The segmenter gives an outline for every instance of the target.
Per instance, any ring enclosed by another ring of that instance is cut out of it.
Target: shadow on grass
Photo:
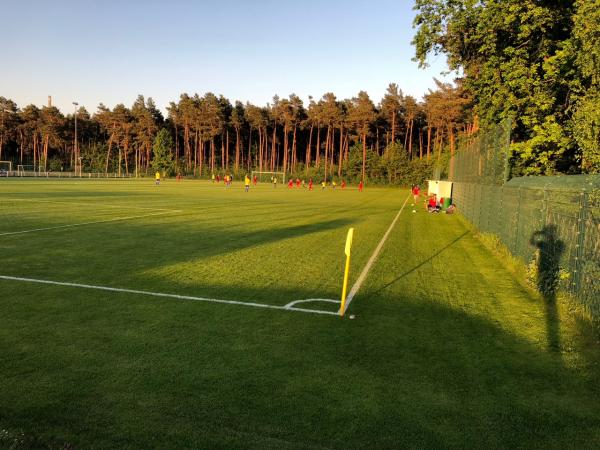
[[[7,275],[38,277],[48,279],[53,271],[52,267],[60,268],[60,280],[90,282],[90,273],[95,274],[95,284],[108,283],[107,278],[116,280],[109,285],[118,285],[118,280],[122,275],[190,261],[198,262],[214,256],[226,258],[237,251],[339,229],[341,248],[343,236],[342,230],[362,220],[354,217],[340,218],[296,225],[254,229],[252,227],[261,226],[260,221],[256,221],[245,230],[246,223],[242,217],[236,225],[228,224],[224,226],[199,220],[197,224],[190,222],[172,224],[161,222],[166,216],[161,216],[156,222],[123,222],[85,226],[74,229],[54,230],[48,233],[41,232],[28,241],[36,248],[43,246],[43,252],[24,252],[21,242],[5,239],[2,243],[7,251],[21,249],[14,256],[17,263],[9,267],[28,267],[28,273],[1,273]],[[273,255],[262,256],[274,261],[285,258],[283,252]],[[257,259],[246,263],[256,265],[264,262]],[[55,266],[49,265],[50,261],[61,261]],[[277,215],[277,207],[270,214]]]
[[[403,273],[393,280],[387,283],[375,291],[372,291],[365,294],[366,296],[371,295],[375,295],[386,289],[417,270],[435,258],[455,244],[459,241],[469,233],[469,231],[466,231],[448,243],[432,254],[427,258],[422,261],[418,264]]]
[[[557,228],[555,224],[550,224],[537,231],[531,236],[530,243],[537,248],[537,289],[544,296],[545,306],[547,337],[549,347],[557,351],[560,349],[561,340],[560,335],[560,323],[556,300],[560,268],[559,263],[565,247],[564,243],[557,236]]]
[[[364,302],[365,310],[354,320],[190,302],[175,302],[115,294],[109,302],[103,293],[92,293],[85,299],[71,300],[63,287],[43,288],[53,301],[40,301],[34,290],[19,288],[20,297],[4,296],[0,301],[5,306],[0,338],[4,380],[0,388],[0,427],[40,434],[39,440],[72,441],[75,447],[189,448],[210,447],[295,448],[301,447],[360,448],[482,448],[531,448],[566,447],[593,448],[600,440],[600,405],[594,396],[598,367],[588,383],[563,365],[562,359],[504,330],[490,320],[440,305],[436,299],[408,295],[382,315],[375,304]]]

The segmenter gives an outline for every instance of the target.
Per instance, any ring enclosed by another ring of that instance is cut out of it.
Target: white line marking
[[[26,230],[10,232],[0,233],[0,236],[14,235],[42,231],[74,227],[95,224],[111,222],[128,220],[167,214],[174,212],[181,212],[179,211],[165,211],[161,212],[141,215],[114,218],[96,221],[85,222],[81,223],[62,225],[50,227],[41,228]]]
[[[129,289],[74,283],[53,281],[0,275],[0,279],[12,281],[16,281],[45,284],[72,287],[133,294],[144,295],[166,298],[172,298],[180,300],[186,300],[207,302],[225,304],[245,306],[280,310],[311,313],[325,315],[331,315],[338,316],[337,312],[331,311],[317,310],[289,307],[289,303],[284,306],[279,306],[260,303],[218,299],[190,296]]]
[[[289,303],[285,305],[285,308],[289,309],[293,309],[293,306],[297,304],[303,303],[316,302],[321,302],[334,303],[339,304],[340,302],[339,300],[327,299],[316,298],[312,298],[310,299],[296,300]]]
[[[351,302],[363,283],[367,276],[378,255],[386,241],[394,226],[408,201],[411,196],[410,192],[391,224],[379,243],[351,289],[346,299],[345,307],[343,313],[346,312]]]
[[[135,206],[127,205],[118,205],[101,203],[91,202],[84,202],[62,201],[55,200],[35,199],[9,198],[5,198],[4,201],[9,202],[25,202],[42,203],[59,204],[78,205],[82,205],[91,207],[95,207],[100,206],[109,208],[132,209],[148,210],[157,211],[165,211],[180,212],[180,210],[176,210],[164,208],[144,207]]]

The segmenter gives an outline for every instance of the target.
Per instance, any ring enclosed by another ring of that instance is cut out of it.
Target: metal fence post
[[[583,191],[580,193],[579,204],[579,208],[577,220],[576,247],[574,283],[574,291],[577,292],[581,291],[583,280],[583,268],[585,253],[585,238],[587,211],[588,196],[587,192]]]
[[[518,189],[517,206],[516,216],[515,233],[515,240],[514,245],[513,254],[519,254],[518,252],[519,236],[520,220],[521,198],[522,200],[521,192],[522,190],[520,185]]]

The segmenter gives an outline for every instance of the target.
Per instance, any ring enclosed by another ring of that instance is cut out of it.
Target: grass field
[[[340,298],[346,229],[355,227],[351,274],[352,285],[409,194],[398,188],[308,192],[264,185],[245,193],[238,183],[229,189],[206,182],[183,181],[154,186],[152,181],[0,180],[0,287],[0,447],[15,448],[163,448],[481,448],[600,448],[600,345],[597,334],[584,323],[548,307],[483,246],[460,216],[434,215],[406,206],[349,310],[355,319],[283,309],[293,300]],[[17,280],[21,278],[242,302],[246,305],[218,303]],[[338,310],[335,303],[307,302],[301,308],[330,312]]]

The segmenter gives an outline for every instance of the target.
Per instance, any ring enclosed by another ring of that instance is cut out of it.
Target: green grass
[[[0,280],[0,447],[59,448],[66,443],[78,448],[402,448],[451,447],[600,448],[600,347],[597,333],[552,305],[546,305],[481,244],[460,216],[434,215],[405,209],[371,272],[349,309],[355,320],[313,314],[190,301]],[[166,214],[110,222],[0,236],[0,275],[4,275],[279,305],[302,298],[339,298],[347,228],[355,227],[351,281],[355,280],[409,192],[391,189],[309,192],[262,186],[246,194],[238,183],[230,189],[202,182],[170,181],[156,188],[151,181],[0,180],[0,234],[162,212]],[[320,303],[309,307],[335,310],[335,305]]]

